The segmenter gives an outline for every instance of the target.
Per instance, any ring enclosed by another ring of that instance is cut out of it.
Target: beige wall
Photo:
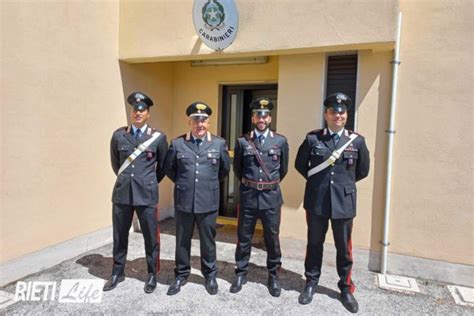
[[[474,264],[473,234],[474,230],[473,195],[473,110],[469,97],[473,90],[473,1],[401,1],[401,9],[404,14],[401,47],[401,65],[400,69],[396,134],[394,148],[394,180],[390,232],[392,245],[389,251],[452,262]]]
[[[264,0],[252,1],[248,0],[236,1],[239,13],[239,27],[237,37],[233,44],[222,53],[215,53],[200,41],[194,30],[192,14],[193,0],[167,1],[163,0],[151,1],[121,0],[120,5],[120,58],[124,60],[147,60],[151,61],[209,57],[216,58],[231,54],[279,54],[283,52],[291,52],[296,49],[310,50],[340,46],[355,45],[362,47],[367,44],[377,43],[383,45],[394,41],[395,33],[395,21],[399,2],[394,0],[379,1],[321,0],[268,1]]]
[[[1,262],[95,231],[111,224],[111,206],[110,199],[114,178],[109,159],[109,142],[112,131],[126,121],[117,52],[118,44],[118,3],[110,1],[80,2],[73,1],[55,2],[25,2],[1,1],[2,45],[1,70],[2,77],[1,112],[1,250]]]
[[[304,240],[306,236],[306,227],[305,212],[302,206],[304,191],[305,181],[294,168],[294,162],[298,148],[308,131],[318,128],[322,125],[322,111],[321,107],[324,91],[325,54],[308,54],[304,55],[280,56],[278,103],[278,131],[287,137],[290,148],[290,163],[288,175],[281,184],[285,203],[282,210],[281,233],[282,237],[290,237]]]

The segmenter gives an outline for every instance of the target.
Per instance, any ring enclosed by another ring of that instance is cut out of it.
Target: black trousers
[[[267,268],[270,275],[277,276],[281,265],[281,251],[280,247],[279,234],[281,215],[281,209],[280,207],[274,208],[262,210],[245,208],[240,210],[238,217],[238,241],[235,254],[236,266],[235,274],[239,275],[248,273],[248,269],[251,252],[252,239],[254,234],[255,227],[257,219],[260,218],[262,222],[264,233],[264,240],[267,251]]]
[[[175,259],[176,265],[175,272],[175,276],[181,279],[185,279],[190,275],[191,269],[190,259],[191,253],[191,242],[194,230],[194,226],[196,222],[199,231],[201,266],[201,272],[205,278],[216,277],[217,273],[216,250],[216,244],[215,240],[216,232],[216,223],[218,212],[216,211],[205,213],[188,213],[177,211],[175,212],[176,226],[176,246]]]
[[[308,239],[305,262],[305,275],[307,280],[318,283],[321,273],[321,269],[323,254],[323,246],[328,228],[328,224],[330,219],[335,244],[337,252],[336,262],[338,274],[340,278],[338,286],[342,293],[346,291],[353,293],[355,288],[351,278],[351,274],[353,262],[352,251],[352,244],[351,237],[353,222],[353,218],[343,219],[331,219],[309,214],[307,211]]]
[[[159,272],[159,263],[160,251],[159,232],[156,209],[156,205],[144,206],[136,206],[120,204],[113,204],[113,256],[114,262],[112,274],[116,275],[123,274],[125,268],[128,246],[129,231],[132,223],[134,210],[136,211],[139,221],[145,244],[145,249],[148,273],[154,274]]]

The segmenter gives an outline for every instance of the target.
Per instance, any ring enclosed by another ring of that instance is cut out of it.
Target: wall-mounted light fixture
[[[221,59],[217,59],[199,60],[195,60],[191,61],[191,66],[212,66],[229,65],[233,65],[256,64],[264,64],[268,62],[268,57],[266,56],[260,56],[256,57],[235,58]]]

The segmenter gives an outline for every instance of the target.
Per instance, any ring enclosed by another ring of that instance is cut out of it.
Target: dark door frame
[[[258,91],[265,90],[274,90],[273,96],[277,101],[278,87],[278,82],[272,83],[267,82],[263,83],[253,83],[237,84],[231,83],[219,85],[219,103],[218,134],[226,139],[231,154],[233,153],[234,140],[241,135],[246,124],[245,117],[249,116],[247,107],[250,102],[250,96],[255,94],[259,95]],[[234,180],[229,176],[222,185],[221,190],[221,200],[219,208],[219,218],[226,220],[235,221],[236,217],[221,214],[238,212],[239,197],[238,192],[238,181]],[[236,95],[236,99],[238,110],[232,119],[236,122],[233,133],[231,130],[231,112],[229,114],[232,95]],[[230,186],[229,181],[233,181],[233,202],[229,203],[227,194]],[[276,119],[277,107],[272,114],[272,128],[276,126]],[[231,212],[224,212],[223,208],[227,207],[230,203],[232,210]],[[232,144],[229,143],[229,140],[233,135]],[[231,155],[231,161],[233,160]]]

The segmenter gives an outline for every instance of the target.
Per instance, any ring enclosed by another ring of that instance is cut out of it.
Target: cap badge
[[[266,100],[260,100],[259,103],[261,106],[261,108],[265,108],[263,107],[266,106],[270,103]]]
[[[196,108],[200,114],[200,111],[204,111],[207,107],[206,105],[202,104],[198,104],[197,103]]]

